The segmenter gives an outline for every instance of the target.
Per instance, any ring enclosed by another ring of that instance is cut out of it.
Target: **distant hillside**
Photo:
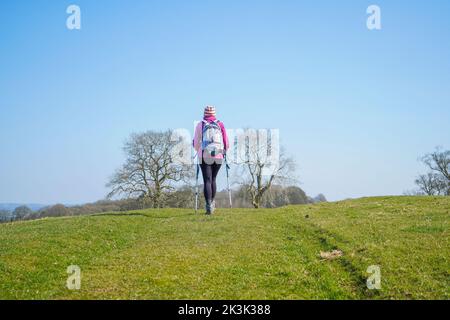
[[[0,210],[4,210],[11,211],[16,210],[14,209],[18,207],[24,205],[28,207],[34,211],[40,210],[42,208],[48,206],[46,205],[40,204],[36,204],[30,203],[32,204],[14,203],[0,203]]]

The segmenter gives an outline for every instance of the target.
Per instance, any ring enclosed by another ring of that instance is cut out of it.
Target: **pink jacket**
[[[193,146],[198,156],[200,152],[202,145],[202,128],[203,130],[202,122],[199,122],[196,127],[194,135],[193,144]],[[226,152],[229,148],[229,143],[227,135],[226,130],[222,122],[219,121],[219,126],[221,127],[223,140],[224,148]],[[203,119],[209,122],[215,121],[216,119],[213,115],[212,117],[208,117]],[[219,154],[211,158],[218,159],[223,159],[223,155]]]

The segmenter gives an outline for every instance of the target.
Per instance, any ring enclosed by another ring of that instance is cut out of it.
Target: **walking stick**
[[[195,197],[195,213],[199,212],[198,211],[198,202],[199,188],[198,184],[199,174],[199,167],[198,158],[197,156],[196,173],[196,180]]]
[[[230,167],[228,163],[226,153],[224,156],[226,167],[227,185],[229,200],[229,204],[231,209],[232,207],[232,202],[231,191],[229,181],[229,171]]]

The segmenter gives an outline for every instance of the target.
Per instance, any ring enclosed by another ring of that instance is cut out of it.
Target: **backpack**
[[[219,155],[223,154],[224,150],[223,151],[224,147],[222,131],[218,120],[210,122],[203,120],[202,123],[202,150],[207,153],[210,157],[215,157]]]

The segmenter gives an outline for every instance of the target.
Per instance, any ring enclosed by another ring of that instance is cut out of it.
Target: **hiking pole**
[[[232,202],[231,191],[229,181],[229,171],[230,167],[228,163],[226,154],[224,154],[224,156],[226,167],[227,185],[229,200],[229,204],[231,209],[232,207]]]
[[[195,213],[199,212],[198,211],[198,202],[199,188],[198,184],[199,174],[199,168],[198,159],[197,157],[196,172],[196,180],[195,197]]]

